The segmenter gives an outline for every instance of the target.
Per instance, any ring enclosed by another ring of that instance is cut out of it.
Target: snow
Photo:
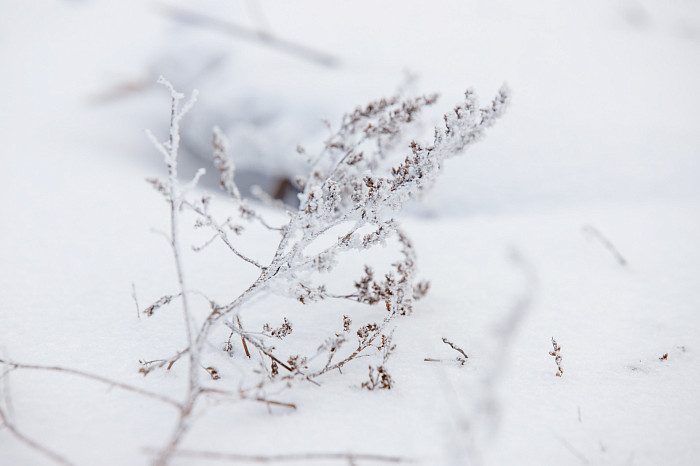
[[[183,147],[194,153],[208,151],[213,123],[235,129],[236,118],[281,108],[279,122],[232,146],[234,156],[262,140],[261,152],[293,154],[297,141],[313,149],[326,134],[318,116],[337,124],[343,112],[397,90],[407,69],[419,76],[411,91],[442,93],[418,139],[429,141],[434,123],[472,86],[486,102],[505,81],[513,91],[513,105],[482,141],[461,157],[448,160],[434,190],[409,208],[401,221],[417,248],[419,276],[431,279],[431,289],[412,316],[401,318],[393,339],[398,348],[387,363],[396,387],[372,392],[359,388],[368,370],[362,358],[343,372],[281,392],[277,399],[297,404],[297,411],[245,402],[218,405],[196,420],[182,448],[249,454],[353,452],[403,456],[425,464],[692,464],[700,454],[700,360],[700,92],[700,7],[689,1],[594,1],[570,6],[554,1],[500,2],[388,2],[376,3],[284,2],[204,2],[197,8],[249,25],[259,20],[249,7],[255,4],[270,33],[338,56],[336,69],[307,63],[262,45],[175,24],[141,2],[17,2],[0,5],[0,89],[4,89],[0,123],[0,358],[83,370],[178,398],[184,396],[187,380],[186,361],[143,378],[137,361],[169,356],[187,344],[177,303],[149,318],[138,317],[132,295],[133,282],[141,309],[165,294],[177,294],[175,272],[167,241],[150,230],[168,230],[168,207],[143,179],[163,175],[162,158],[143,134],[147,127],[161,137],[167,133],[168,93],[155,87],[102,103],[94,99],[123,82],[153,82],[165,72],[182,93],[200,87],[200,101],[183,121]],[[177,418],[172,407],[68,374],[16,370],[7,377],[1,393],[11,393],[11,416],[17,429],[77,464],[148,464],[153,450],[163,447]],[[254,310],[273,308],[262,320],[276,327],[286,314],[312,346],[336,328],[345,309],[381,320],[381,310],[334,302],[300,306],[275,296],[254,303]],[[258,271],[218,246],[185,258],[192,285],[223,301],[246,289]],[[53,464],[0,429],[0,465]],[[241,238],[243,253],[267,261],[275,234],[251,227]],[[238,389],[245,360],[218,352],[213,362],[228,389]],[[233,56],[221,74],[210,74],[198,84],[195,69],[208,60],[206,52]],[[424,362],[425,358],[450,359],[458,355],[440,341],[445,336],[469,354],[467,364]],[[531,298],[510,335],[503,333],[516,302]],[[628,261],[624,267],[585,226],[597,229]],[[557,378],[550,338],[560,343],[564,376]],[[192,156],[183,176],[188,179],[207,161]],[[202,460],[174,459],[173,464],[202,464]],[[290,170],[299,162],[286,159],[279,165]],[[391,247],[371,259],[391,258]],[[196,245],[207,238],[186,232]],[[177,57],[179,69],[163,57]]]

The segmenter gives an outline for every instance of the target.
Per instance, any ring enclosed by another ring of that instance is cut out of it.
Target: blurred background
[[[294,188],[286,181],[306,169],[304,159],[295,153],[299,143],[312,153],[329,133],[322,119],[336,125],[343,113],[371,100],[396,94],[441,93],[441,101],[426,115],[420,136],[428,136],[443,112],[459,101],[465,88],[472,87],[487,101],[504,81],[514,92],[513,106],[505,119],[467,156],[449,162],[443,180],[414,213],[437,215],[534,209],[560,209],[573,204],[611,202],[621,203],[700,198],[700,3],[690,0],[601,0],[585,2],[537,1],[382,2],[262,1],[258,0],[179,2],[33,0],[0,4],[0,87],[4,92],[0,126],[0,147],[4,176],[32,179],[13,159],[65,158],[65,175],[78,180],[81,168],[71,164],[66,152],[87,152],[106,167],[122,162],[139,166],[143,174],[159,168],[160,161],[143,135],[144,127],[163,132],[167,124],[167,98],[154,81],[163,74],[182,92],[200,89],[200,100],[183,127],[188,173],[200,166],[210,167],[211,128],[218,124],[229,137],[244,189],[258,183],[271,194],[294,203]]]

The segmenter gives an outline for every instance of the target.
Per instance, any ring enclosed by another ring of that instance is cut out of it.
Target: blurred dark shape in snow
[[[155,11],[171,22],[162,47],[156,51],[145,72],[146,78],[119,83],[92,98],[94,103],[104,103],[129,96],[159,91],[154,77],[164,75],[179,89],[198,89],[201,93],[189,124],[183,131],[183,164],[186,172],[203,166],[208,172],[202,180],[205,186],[216,187],[218,182],[212,162],[212,128],[218,125],[231,142],[231,153],[238,168],[237,179],[243,195],[249,197],[254,186],[260,186],[268,195],[294,205],[298,203],[296,196],[298,190],[292,181],[295,177],[308,171],[306,160],[295,150],[300,143],[321,141],[327,132],[321,117],[333,113],[328,103],[335,89],[323,88],[322,74],[340,65],[335,57],[313,47],[280,38],[260,24],[253,26],[238,25],[236,5],[203,6],[196,10],[187,10],[159,4]],[[256,8],[254,14],[255,22],[264,23],[263,12]]]

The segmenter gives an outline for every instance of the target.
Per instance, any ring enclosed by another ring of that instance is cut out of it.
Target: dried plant
[[[393,161],[403,134],[424,107],[436,103],[435,95],[401,101],[397,98],[377,100],[346,115],[318,154],[309,158],[310,168],[308,176],[296,179],[300,189],[298,209],[286,212],[288,222],[278,227],[241,196],[235,180],[235,166],[228,154],[228,143],[220,130],[213,130],[214,163],[220,174],[221,186],[234,202],[236,214],[220,220],[212,212],[210,196],[191,193],[204,171],[199,170],[192,181],[182,186],[178,176],[178,155],[181,121],[196,100],[196,93],[182,106],[184,96],[163,78],[158,81],[169,89],[171,97],[170,128],[166,142],[147,133],[163,157],[168,173],[167,179],[148,180],[167,202],[171,222],[167,237],[173,256],[179,292],[163,296],[138,314],[151,317],[177,299],[181,305],[187,347],[170,357],[140,362],[139,372],[145,375],[163,368],[169,370],[184,356],[188,361],[187,393],[181,402],[124,384],[70,369],[30,366],[0,359],[0,364],[11,368],[62,370],[148,396],[176,407],[179,415],[168,441],[157,453],[154,464],[168,465],[173,456],[186,453],[178,448],[196,416],[204,409],[202,397],[244,399],[286,409],[297,409],[294,404],[271,399],[270,395],[298,383],[319,383],[318,378],[362,357],[374,358],[369,365],[369,378],[361,385],[370,390],[391,388],[394,384],[386,365],[396,347],[391,340],[395,319],[412,313],[415,300],[426,294],[429,284],[416,280],[416,257],[411,241],[393,216],[407,201],[418,197],[435,181],[445,160],[460,154],[505,112],[510,95],[504,86],[489,105],[479,108],[473,91],[467,91],[463,103],[444,116],[444,126],[436,129],[431,143],[410,142],[410,154]],[[316,350],[303,354],[284,353],[273,346],[269,341],[288,341],[298,334],[286,316],[278,328],[266,323],[258,333],[246,329],[241,320],[251,299],[274,293],[305,305],[326,300],[345,300],[377,307],[375,322],[358,323],[339,305],[338,326],[317,343]],[[183,257],[186,246],[181,237],[182,215],[193,215],[195,228],[210,230],[210,240],[191,249],[199,252],[219,240],[236,257],[258,269],[259,275],[242,293],[223,304],[189,288]],[[398,255],[382,274],[366,264],[354,279],[329,281],[343,253],[354,250],[362,253],[378,245],[393,243],[398,249]],[[246,386],[247,380],[228,380],[210,362],[209,347],[221,348],[230,355],[233,351],[232,335],[239,335],[250,363],[250,375],[258,381]],[[244,254],[234,239],[246,231],[242,222],[255,222],[281,236],[270,261],[266,263]],[[214,341],[214,330],[222,324],[229,328],[230,336],[224,344]],[[206,299],[207,316],[196,322],[204,309],[192,305],[194,297]],[[466,353],[445,339],[448,345],[467,359]],[[331,245],[318,249],[319,239],[330,240]],[[330,291],[343,285],[347,292]],[[336,454],[308,454],[319,458]],[[347,458],[363,456],[348,454]]]
[[[382,364],[376,368],[370,365],[369,368],[369,380],[362,383],[362,387],[369,390],[382,389],[391,389],[393,382],[391,377],[384,366]]]
[[[562,377],[564,372],[561,363],[562,363],[561,348],[552,336],[552,341],[553,351],[549,352],[549,355],[555,357],[555,362],[557,366],[557,371],[555,375],[558,377]]]
[[[378,100],[345,115],[340,125],[327,140],[322,152],[308,158],[310,165],[309,176],[296,179],[300,189],[298,210],[289,213],[288,223],[276,228],[242,197],[235,183],[235,166],[227,154],[228,143],[220,131],[213,131],[214,163],[220,173],[221,185],[235,203],[240,219],[258,222],[268,229],[278,231],[281,237],[271,261],[265,265],[241,252],[229,237],[234,220],[217,221],[211,212],[209,197],[193,200],[185,199],[186,190],[177,187],[176,160],[179,122],[183,113],[176,108],[181,96],[164,80],[170,90],[173,101],[170,138],[167,143],[154,142],[165,157],[170,176],[167,181],[153,181],[154,186],[165,195],[171,209],[171,237],[177,238],[177,213],[185,207],[196,215],[196,226],[210,229],[214,236],[201,249],[217,239],[223,242],[234,255],[259,269],[259,276],[244,292],[226,304],[210,303],[211,311],[196,333],[189,329],[188,305],[184,307],[189,347],[175,357],[188,353],[190,361],[191,394],[179,426],[161,457],[163,464],[171,456],[184,432],[185,422],[201,390],[196,372],[202,367],[200,354],[215,325],[223,319],[230,330],[257,350],[267,378],[256,385],[258,392],[274,382],[311,381],[362,356],[378,355],[382,362],[369,366],[369,380],[362,385],[369,389],[390,388],[393,383],[385,365],[394,347],[391,342],[389,325],[395,318],[412,313],[414,300],[427,293],[427,284],[416,280],[415,253],[411,242],[392,215],[408,201],[421,195],[436,179],[445,160],[459,154],[468,146],[477,141],[505,110],[508,102],[508,91],[503,87],[489,106],[479,108],[473,91],[466,91],[465,102],[444,116],[444,127],[436,129],[431,144],[410,143],[410,154],[395,164],[392,157],[404,131],[425,106],[434,104],[438,96],[433,95],[400,101],[398,97]],[[386,313],[380,323],[368,323],[357,327],[357,346],[343,357],[339,356],[348,340],[352,322],[349,316],[342,314],[342,330],[321,341],[313,354],[280,356],[266,340],[270,338],[284,338],[292,333],[292,324],[285,316],[283,325],[275,330],[267,323],[261,332],[249,332],[241,324],[240,315],[252,297],[272,292],[287,296],[303,304],[332,299],[350,300],[371,305],[381,304]],[[332,293],[322,276],[334,270],[342,253],[352,250],[364,251],[391,241],[399,246],[400,254],[389,270],[379,277],[369,265],[351,286],[355,289],[345,293]],[[183,300],[187,295],[179,259],[179,244],[174,238],[172,244]],[[330,245],[316,252],[311,247],[338,230],[343,230]],[[466,357],[464,352],[450,345]]]
[[[362,387],[369,390],[382,389],[391,389],[394,383],[385,365],[389,358],[392,352],[396,349],[396,345],[392,344],[392,334],[388,335],[390,336],[382,335],[381,344],[376,347],[381,352],[383,356],[381,365],[378,365],[376,368],[371,365],[369,367],[369,375],[368,380],[362,383]]]

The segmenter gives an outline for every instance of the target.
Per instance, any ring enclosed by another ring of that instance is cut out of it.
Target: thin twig
[[[213,243],[215,240],[219,238],[219,234],[217,233],[212,236],[206,241],[202,244],[198,246],[192,246],[192,250],[195,252],[199,252],[203,250]]]
[[[273,400],[269,400],[261,397],[258,397],[253,400],[264,403],[268,405],[273,405],[285,407],[290,408],[296,410],[297,408],[295,404],[291,403],[282,402]]]
[[[214,220],[212,216],[203,210],[191,203],[183,200],[183,204],[199,215],[205,218],[216,234],[234,254],[243,260],[255,266],[260,269],[264,269],[263,265],[251,258],[243,254],[232,245],[224,229]],[[210,242],[206,242],[200,249],[207,246]]]
[[[189,347],[188,347],[178,352],[173,358],[166,359],[162,359],[142,362],[143,365],[148,365],[147,369],[143,367],[138,371],[145,376],[149,374],[153,370],[167,365],[166,370],[170,370],[172,367],[181,357],[189,352]]]
[[[136,292],[135,283],[132,282],[132,297],[134,301],[137,313],[137,318],[141,319],[140,318],[140,309],[137,298]]]
[[[206,460],[237,462],[251,462],[264,463],[287,462],[314,461],[343,461],[352,463],[362,461],[368,461],[388,463],[411,463],[415,461],[403,457],[375,454],[353,453],[298,453],[271,455],[250,455],[231,453],[191,450],[180,450],[174,454],[179,457],[196,458]]]
[[[0,377],[2,381],[2,391],[1,391],[7,413],[8,420],[14,419],[14,414],[12,401],[11,397],[10,382],[9,374],[16,369],[9,367],[4,369]],[[2,406],[0,404],[0,409]]]
[[[249,359],[251,358],[247,345],[245,338],[242,336],[240,336],[244,350],[246,355]],[[237,314],[236,318],[237,324],[239,328],[243,331],[243,328],[239,317]]]
[[[214,17],[205,15],[197,12],[176,7],[170,5],[158,4],[157,8],[165,15],[184,23],[219,30],[227,34],[246,40],[262,43],[292,55],[328,67],[334,67],[338,65],[338,59],[328,54],[288,40],[280,38],[263,31],[257,31]]]
[[[464,365],[465,363],[464,359],[459,357],[458,358],[450,359],[444,359],[428,358],[424,358],[423,362],[431,362],[448,363],[446,362],[453,363],[459,363],[460,365]]]
[[[460,353],[464,358],[464,360],[468,359],[468,357],[466,353],[459,347],[453,343],[446,339],[448,338],[443,337],[442,340],[445,344],[449,346],[454,350]]]
[[[200,392],[204,394],[208,393],[229,396],[238,397],[243,400],[248,400],[266,404],[267,406],[273,405],[297,410],[297,404],[268,399],[260,396],[249,397],[245,394],[246,390],[241,390],[237,392],[231,392],[231,391],[207,387],[200,389]],[[257,391],[261,386],[256,386],[253,391]]]
[[[181,404],[174,400],[165,396],[136,387],[129,385],[104,377],[86,372],[74,369],[57,366],[52,366],[28,364],[24,364],[2,359],[0,359],[0,363],[17,369],[32,370],[39,370],[57,372],[63,372],[69,374],[75,375],[93,380],[115,387],[132,392],[158,400],[181,409]]]
[[[615,258],[622,267],[628,265],[628,261],[626,259],[608,238],[603,235],[599,230],[591,225],[584,225],[582,228],[583,232],[598,240]]]

